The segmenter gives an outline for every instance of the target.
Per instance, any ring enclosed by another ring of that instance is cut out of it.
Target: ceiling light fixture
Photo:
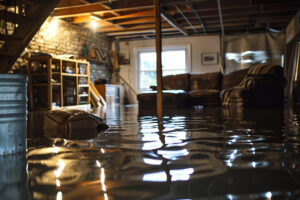
[[[96,25],[97,27],[97,22],[93,20],[91,23],[91,25],[95,33]]]

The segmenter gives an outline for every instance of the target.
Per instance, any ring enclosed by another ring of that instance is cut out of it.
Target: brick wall
[[[91,30],[78,27],[70,24],[62,20],[55,19],[50,17],[43,25],[40,29],[38,33],[34,36],[32,40],[27,47],[27,51],[34,52],[38,52],[49,53],[55,55],[61,55],[63,54],[72,55],[76,58],[83,58],[83,47],[85,43],[89,49],[93,49],[95,53],[95,49],[101,50],[106,58],[103,62],[91,62],[91,82],[100,79],[109,79],[111,75],[110,68],[112,67],[108,58],[111,47],[112,41],[106,37],[100,34],[95,33]],[[24,59],[19,58],[15,64],[14,68],[18,68],[20,65],[24,65]]]

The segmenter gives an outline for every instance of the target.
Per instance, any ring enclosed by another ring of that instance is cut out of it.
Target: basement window
[[[150,85],[156,85],[156,54],[155,50],[141,50],[137,51],[138,63],[138,89],[141,91],[150,90]],[[179,74],[187,72],[187,47],[178,47],[176,48],[170,48],[162,50],[162,64],[163,76]]]

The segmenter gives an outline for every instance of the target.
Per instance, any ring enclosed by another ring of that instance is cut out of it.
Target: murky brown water
[[[81,200],[104,199],[237,199],[300,199],[300,192],[300,139],[299,134],[300,112],[289,110],[249,110],[242,112],[223,110],[218,108],[182,110],[175,112],[167,112],[161,124],[157,122],[156,117],[145,113],[138,115],[136,107],[107,108],[105,116],[101,111],[94,111],[104,117],[111,127],[107,133],[99,135],[97,139],[78,141],[59,139],[37,139],[28,141],[29,149],[27,156],[27,163],[25,156],[0,158],[0,199],[77,199]]]

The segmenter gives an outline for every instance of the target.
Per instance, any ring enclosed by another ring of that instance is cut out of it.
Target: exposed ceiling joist
[[[105,8],[108,9],[112,9],[112,7],[103,3],[104,2],[96,2]],[[91,3],[86,0],[81,0],[82,2],[86,4],[90,4]],[[117,16],[120,16],[120,14],[116,12],[112,11],[111,13]]]
[[[188,5],[195,15],[196,17],[199,21],[202,26],[204,32],[206,33],[207,32],[206,29],[204,22],[203,22],[198,13],[194,7],[193,4],[189,3],[186,5]]]
[[[101,23],[104,23],[108,25],[106,26],[113,26],[123,29],[124,29],[126,28],[121,25],[117,24],[115,24],[107,20],[102,19],[99,15],[96,20],[93,21],[96,22],[99,26],[99,22],[101,26]],[[94,16],[98,16],[96,15],[91,15]]]
[[[181,11],[179,7],[175,5],[175,7],[179,13],[180,13],[187,23],[191,26],[195,33],[196,32],[197,33],[198,32],[194,27],[189,20],[189,18],[188,20],[182,11]]]
[[[108,21],[116,20],[127,19],[134,18],[145,17],[154,16],[154,13],[153,8],[152,10],[148,10],[139,12],[134,12],[136,13],[129,14],[113,17],[107,18],[103,18]],[[73,21],[71,22],[76,23],[85,23],[90,21],[90,17],[89,19],[90,14],[89,14],[85,16],[74,17]]]
[[[146,25],[143,29],[142,26],[128,29],[124,31],[106,33],[107,36],[113,36],[130,34],[134,34],[134,31],[136,34],[141,33],[154,33],[155,29],[155,26],[153,25],[148,25],[146,29]],[[175,31],[179,31],[176,28],[172,27],[167,23],[162,23],[162,32]],[[185,26],[183,27],[187,30],[192,29],[190,26]],[[201,25],[196,25],[197,28],[201,28]]]
[[[222,14],[220,2],[220,0],[217,0],[218,5],[218,9],[220,20],[221,29],[223,37],[224,37],[225,33],[224,32],[224,28]]]
[[[188,36],[188,34],[186,30],[174,20],[171,16],[164,12],[161,12],[161,17],[166,21],[172,26],[182,33],[183,35]]]
[[[138,18],[130,20],[128,20],[123,22],[117,23],[120,25],[129,25],[133,24],[148,23],[153,23],[155,22],[155,18],[153,17],[146,17],[142,18]]]
[[[98,4],[90,4],[82,5],[74,7],[65,8],[61,9],[55,9],[52,15],[53,16],[57,17],[62,18],[70,17],[84,14],[88,14],[93,13],[99,11],[103,11],[112,12],[108,9],[97,3]]]
[[[86,5],[79,7],[73,8],[67,9],[69,8],[59,10],[55,10],[53,14],[52,15],[53,17],[62,18],[66,18],[80,16],[88,15],[92,13],[97,14],[101,14],[115,12],[129,11],[136,10],[140,10],[153,8],[153,6],[152,5],[148,6],[142,6],[125,8],[113,9],[107,9],[102,6],[99,4],[95,5]]]
[[[162,17],[166,20],[162,22],[163,36],[172,37],[186,35],[218,34],[226,32],[227,34],[251,31],[260,32],[269,30],[266,27],[274,28],[280,30],[284,29],[288,23],[300,8],[300,0],[274,0],[252,1],[250,4],[248,0],[185,0],[161,0],[161,5],[163,10]],[[102,19],[96,21],[97,25],[96,32],[103,34],[107,34],[112,37],[145,39],[154,37],[154,26],[155,22],[153,0],[108,0],[104,1],[100,0],[62,0],[53,15],[59,18],[63,18],[67,21],[82,27],[90,27],[91,20],[90,16],[97,16]],[[222,10],[220,4],[222,2]]]

